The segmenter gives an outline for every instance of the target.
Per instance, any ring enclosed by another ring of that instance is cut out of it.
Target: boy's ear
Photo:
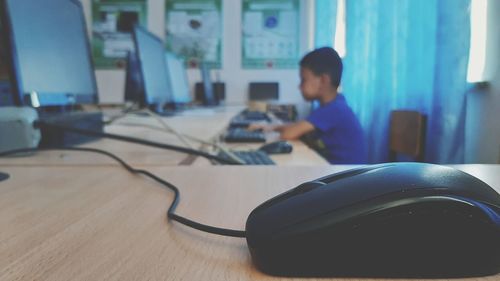
[[[328,74],[324,73],[325,74],[321,74],[320,77],[321,81],[323,85],[329,85],[331,82],[331,78]]]

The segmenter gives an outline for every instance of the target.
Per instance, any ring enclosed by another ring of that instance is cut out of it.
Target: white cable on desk
[[[192,145],[187,141],[185,137],[176,130],[169,126],[159,115],[148,109],[145,109],[140,112],[144,112],[146,113],[151,117],[155,119],[166,131],[172,133],[177,136],[178,139],[182,142],[188,147],[194,149]]]
[[[132,112],[126,115],[143,112],[154,118],[156,120],[161,124],[163,128],[160,128],[153,126],[148,125],[122,122],[118,124],[126,125],[139,126],[143,126],[169,133],[173,133],[185,144],[190,148],[194,149],[193,148],[190,143],[186,139],[186,138],[199,143],[216,147],[225,153],[232,160],[241,164],[246,164],[241,159],[229,150],[223,146],[215,142],[211,142],[200,139],[186,134],[180,133],[176,130],[169,126],[161,117],[161,116],[155,113],[148,109],[140,111]]]

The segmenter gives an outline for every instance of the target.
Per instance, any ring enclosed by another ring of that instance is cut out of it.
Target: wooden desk
[[[206,109],[202,108],[187,110],[177,115],[163,119],[170,127],[181,133],[206,141],[212,141],[224,131],[229,123],[230,119],[243,109],[243,106],[230,106]],[[190,156],[183,153],[107,139],[100,139],[93,142],[86,143],[80,146],[102,149],[117,155],[130,164],[144,166],[173,166],[193,162],[185,160]],[[158,121],[150,117],[127,116],[104,128],[106,132],[120,135],[131,136],[143,139],[172,145],[185,146],[183,142],[173,134],[166,132]],[[35,157],[28,157],[0,158],[0,164],[5,163],[12,165],[60,165],[99,166],[113,164],[112,160],[97,157],[93,154],[62,151],[39,152]],[[295,151],[291,154],[272,156],[273,160],[279,165],[328,165],[328,162],[304,144],[297,141],[293,143]],[[209,161],[199,157],[195,161],[196,165],[211,165]],[[262,144],[243,144],[242,148],[249,149],[256,148]],[[189,141],[193,149],[200,149],[203,145],[194,141]]]
[[[9,180],[0,183],[0,280],[300,280],[295,279],[270,277],[253,268],[245,239],[225,237],[200,232],[166,220],[165,213],[173,194],[149,180],[129,174],[118,166],[86,167],[55,167],[22,167],[4,165],[0,170],[11,175]],[[226,166],[194,167],[167,167],[151,166],[150,170],[178,186],[181,191],[181,200],[176,213],[200,222],[216,226],[237,229],[243,229],[247,217],[251,210],[264,201],[305,181],[348,168],[353,166],[287,167],[248,167]],[[500,191],[500,165],[463,165],[457,167],[478,177]],[[462,280],[500,281],[500,275]],[[352,278],[348,280],[373,280]]]
[[[218,135],[227,125],[232,117],[244,107],[220,107],[222,108],[188,110],[177,115],[163,119],[168,125],[179,132],[196,137],[205,141],[209,141]],[[107,139],[100,139],[93,142],[86,143],[80,146],[102,149],[117,155],[132,165],[179,165],[187,156],[186,154],[142,145]],[[105,132],[121,135],[130,136],[157,142],[181,146],[186,146],[173,134],[165,132],[160,124],[152,118],[146,117],[127,116],[106,127]],[[49,152],[37,153],[36,157],[30,157],[0,158],[0,163],[8,163],[12,165],[93,165],[108,165],[114,162],[105,158],[97,158],[92,154],[76,154],[72,152]],[[196,142],[190,142],[193,148],[197,149],[202,146]],[[155,127],[153,129],[147,126]]]

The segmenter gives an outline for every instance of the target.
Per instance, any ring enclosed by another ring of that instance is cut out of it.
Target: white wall
[[[281,70],[246,70],[241,68],[241,0],[223,0],[223,65],[219,73],[220,80],[226,83],[226,104],[243,104],[247,99],[247,89],[249,81],[277,81],[280,85],[280,102],[302,102],[302,98],[298,88],[299,78],[297,69]],[[96,70],[100,103],[122,103],[124,94],[125,74],[124,70]],[[148,0],[148,29],[161,38],[165,37],[163,26],[165,11],[164,4],[166,0]],[[301,54],[307,52],[310,48],[312,40],[311,23],[311,10],[315,1],[301,0]],[[189,84],[192,91],[194,83],[201,80],[199,70],[193,69],[188,71]],[[89,32],[91,31],[91,0],[82,0],[86,15]],[[214,70],[211,77],[215,80]]]
[[[490,84],[490,89],[483,91],[479,91],[468,94],[467,101],[466,146],[465,163],[500,163],[500,1],[496,0],[488,0],[488,16],[487,45],[486,56],[485,77]]]

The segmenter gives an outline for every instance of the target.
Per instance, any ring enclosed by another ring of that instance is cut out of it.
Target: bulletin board
[[[242,68],[249,69],[281,69],[296,68],[298,62],[300,38],[300,28],[299,24],[300,18],[300,0],[243,0],[242,11]]]
[[[211,68],[221,68],[222,62],[222,0],[166,0],[165,25],[166,38],[165,43],[168,50],[182,57],[186,60],[188,67],[198,67],[200,62],[205,62]]]
[[[134,49],[134,45],[132,35],[133,26],[136,24],[147,27],[147,0],[92,0],[92,50],[95,67],[99,69],[120,69],[124,68],[126,64],[125,60],[128,52]]]

